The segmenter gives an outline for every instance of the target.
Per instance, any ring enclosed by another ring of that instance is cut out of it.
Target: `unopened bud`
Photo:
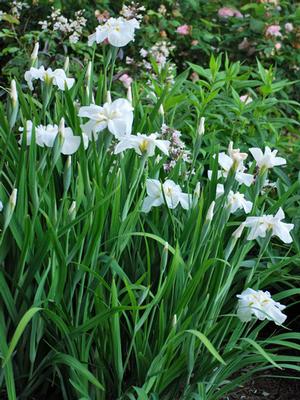
[[[111,104],[112,103],[111,92],[109,91],[107,91],[107,103]]]
[[[175,328],[177,324],[177,316],[175,313],[173,317],[172,324],[173,328]]]
[[[201,136],[205,133],[205,117],[201,117],[198,129],[198,135]]]
[[[14,188],[11,194],[9,199],[9,203],[12,209],[14,209],[16,205],[17,197],[18,190],[15,188]]]
[[[63,117],[62,117],[60,121],[58,131],[62,136],[64,139],[65,133],[65,121]]]
[[[235,239],[239,239],[241,236],[245,227],[246,226],[242,223],[232,234],[232,235]]]
[[[164,109],[162,103],[159,108],[159,115],[160,113],[163,117],[164,115]]]
[[[207,221],[212,221],[214,213],[215,201],[213,201],[210,205],[207,213],[206,220]]]
[[[12,193],[11,194],[7,205],[5,209],[4,218],[4,224],[3,231],[5,231],[9,225],[10,222],[13,215],[14,210],[16,205],[17,199],[17,193],[18,193],[17,189],[13,189]]]
[[[91,77],[92,67],[92,63],[93,62],[89,61],[88,66],[86,72],[86,80],[89,81]]]
[[[68,56],[67,56],[64,63],[64,70],[67,74],[68,73],[69,67],[69,61],[70,61]]]
[[[128,101],[132,104],[132,99],[133,101],[132,96],[132,91],[131,86],[130,84],[127,90],[127,97]]]
[[[198,199],[200,196],[201,186],[200,182],[197,182],[194,192],[194,196]]]
[[[18,100],[18,95],[16,87],[16,81],[13,79],[11,82],[11,89],[10,96],[12,100],[13,107],[15,108],[17,106]]]
[[[71,219],[74,219],[76,215],[76,201],[73,201],[71,204],[70,209],[69,207],[68,213]]]
[[[34,46],[34,48],[31,54],[31,59],[33,62],[37,59],[38,55],[39,47],[39,42],[36,42]]]

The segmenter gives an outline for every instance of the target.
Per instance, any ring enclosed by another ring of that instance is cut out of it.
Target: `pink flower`
[[[281,49],[282,45],[282,43],[281,42],[277,42],[276,44],[275,42],[275,48],[277,51]]]
[[[293,31],[294,27],[292,23],[286,23],[285,26],[286,33],[287,32],[289,33]]]
[[[218,15],[220,18],[224,18],[226,19],[231,17],[242,18],[243,18],[243,15],[237,10],[233,8],[229,7],[223,7],[218,10]]]
[[[190,78],[192,81],[194,83],[200,80],[200,79],[199,75],[195,72],[193,72],[190,77]]]
[[[266,36],[281,37],[282,37],[281,31],[280,33],[281,27],[279,25],[273,24],[275,25],[269,25],[266,30]]]
[[[185,24],[186,25],[179,26],[176,30],[177,33],[181,35],[188,35],[190,32],[190,26]]]
[[[133,81],[133,80],[128,74],[124,74],[119,78],[119,82],[120,81],[123,83],[124,87],[128,89]]]

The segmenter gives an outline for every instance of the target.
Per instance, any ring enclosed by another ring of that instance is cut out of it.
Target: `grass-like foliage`
[[[179,399],[218,400],[255,374],[277,367],[279,376],[284,368],[292,376],[299,374],[300,333],[293,330],[293,314],[289,309],[298,302],[299,291],[298,284],[299,247],[298,224],[299,180],[290,159],[297,144],[279,136],[280,128],[296,127],[296,123],[288,117],[289,109],[297,109],[297,103],[281,97],[278,93],[288,82],[274,80],[272,68],[267,72],[260,63],[252,76],[237,63],[225,62],[225,69],[221,70],[221,59],[212,57],[208,70],[192,64],[201,79],[194,83],[187,80],[188,72],[183,73],[167,84],[164,78],[167,68],[157,69],[157,79],[132,83],[127,94],[113,78],[118,48],[109,45],[93,44],[94,56],[88,65],[72,80],[68,81],[69,72],[32,69],[25,78],[34,91],[29,90],[25,82],[13,82],[6,102],[0,105],[0,198],[4,207],[0,218],[0,351],[2,367],[0,373],[1,398],[16,399],[46,398],[79,399]],[[102,69],[94,68],[94,60],[103,51]],[[39,68],[38,59],[33,54],[32,67]],[[268,146],[279,147],[279,154],[270,150]],[[84,108],[94,104],[101,106],[105,108]]]

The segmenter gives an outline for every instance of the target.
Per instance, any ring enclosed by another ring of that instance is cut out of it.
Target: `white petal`
[[[281,222],[277,222],[279,223],[275,224],[272,231],[273,235],[274,235],[280,238],[283,242],[287,244],[292,243],[293,240],[292,237],[289,232],[294,228],[294,224],[289,224]]]
[[[156,198],[148,196],[144,199],[142,206],[142,212],[148,213],[151,209],[152,207],[156,207],[161,205],[162,203],[163,205],[163,200],[159,198]]]
[[[71,155],[77,151],[80,145],[81,139],[79,136],[75,136],[73,135],[68,137],[66,136],[65,136],[63,144],[61,151],[62,154],[67,155]]]
[[[259,148],[250,148],[249,150],[253,157],[257,163],[258,164],[259,164],[263,157],[263,154],[261,149]]]
[[[162,187],[161,182],[155,179],[147,179],[146,184],[146,190],[148,195],[152,197],[160,197],[162,193]]]
[[[187,210],[191,207],[192,201],[192,196],[190,194],[182,193],[181,193],[179,197],[179,201],[183,209]]]
[[[226,171],[229,171],[232,166],[233,162],[233,160],[227,155],[223,152],[218,154],[218,162],[221,167]]]
[[[156,145],[164,154],[169,155],[169,151],[170,143],[168,140],[155,140],[155,143]]]

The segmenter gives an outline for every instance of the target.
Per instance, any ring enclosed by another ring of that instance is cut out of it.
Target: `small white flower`
[[[147,57],[148,53],[148,51],[147,51],[143,48],[142,48],[139,53],[140,53],[141,57],[143,58]]]
[[[127,20],[122,17],[117,18],[109,18],[104,25],[100,25],[96,28],[96,32],[89,36],[88,41],[89,46],[93,45],[94,42],[99,43],[97,44],[104,42],[106,39],[113,47],[123,47],[127,45],[130,41],[134,41],[135,29],[138,29],[140,27],[139,23],[135,18]]]
[[[271,321],[274,321],[276,325],[282,325],[287,317],[287,316],[281,312],[287,307],[273,300],[269,292],[260,290],[256,291],[250,288],[248,288],[239,295],[236,296],[239,298],[238,304],[237,317],[243,322],[247,322],[251,320],[253,314],[258,320],[263,320],[267,319]]]
[[[1,200],[0,201],[0,213],[3,209],[3,204]]]
[[[227,202],[227,204],[230,210],[230,213],[233,213],[239,209],[244,209],[245,213],[247,214],[251,212],[253,205],[252,201],[247,201],[245,198],[244,194],[238,192],[234,193],[233,191],[230,191],[228,195]]]
[[[291,32],[295,29],[294,28],[293,24],[288,22],[288,23],[285,24],[285,28],[286,32],[290,33]]]
[[[281,207],[279,209],[275,216],[271,215],[266,215],[255,217],[248,217],[244,223],[245,226],[250,228],[250,232],[247,239],[252,240],[260,237],[265,238],[267,231],[271,231],[272,236],[276,236],[281,239],[285,243],[291,243],[293,240],[289,232],[294,228],[294,224],[290,224],[280,221],[286,217]]]
[[[186,193],[183,193],[179,185],[175,184],[172,180],[167,180],[162,184],[159,180],[153,179],[147,179],[146,184],[147,197],[144,200],[142,207],[142,211],[146,213],[150,211],[152,207],[158,207],[166,202],[168,208],[172,209],[176,208],[180,204],[186,210],[190,208],[192,203],[192,196]]]
[[[240,101],[246,105],[250,104],[253,100],[251,96],[247,94],[245,95],[240,96]]]
[[[267,145],[265,148],[264,154],[260,148],[250,148],[249,150],[254,158],[258,167],[261,168],[265,168],[267,169],[272,168],[275,166],[285,165],[286,164],[286,160],[285,159],[280,157],[276,157],[278,150],[274,150],[272,151]]]
[[[124,136],[119,139],[119,143],[116,145],[114,153],[117,154],[127,149],[134,149],[138,155],[146,154],[150,157],[154,156],[155,152],[155,148],[158,147],[164,154],[169,155],[169,151],[170,143],[168,140],[163,140],[157,139],[158,135],[154,133],[148,136],[143,134],[138,133],[137,136],[133,135],[128,135]]]
[[[46,71],[43,66],[39,67],[40,68],[31,67],[29,71],[26,71],[24,76],[30,89],[33,90],[33,80],[39,80],[43,81],[47,83],[51,83],[56,86],[61,90],[65,90],[65,84],[69,90],[75,83],[75,79],[71,78],[67,78],[64,69],[57,69],[53,71],[49,67]]]
[[[88,122],[81,126],[82,131],[86,133],[91,140],[93,136],[96,140],[97,134],[107,128],[115,137],[119,138],[124,135],[130,135],[133,121],[133,109],[130,103],[127,99],[118,99],[110,103],[106,103],[102,106],[92,104],[89,106],[84,106],[79,109],[78,116],[89,118]]]

